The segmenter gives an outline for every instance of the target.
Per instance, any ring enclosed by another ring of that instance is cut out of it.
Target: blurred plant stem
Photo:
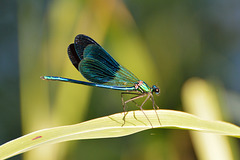
[[[217,95],[216,91],[212,85],[206,81],[201,79],[196,78],[192,78],[186,82],[183,88],[182,97],[184,109],[188,112],[203,118],[207,120],[223,120],[223,115]],[[203,133],[195,132],[191,131],[191,136],[193,143],[197,156],[201,160],[207,160],[211,159],[226,160],[232,160],[240,158],[234,158],[234,147],[237,147],[236,143],[231,145],[228,137],[226,137],[209,133]],[[235,155],[236,157],[240,155]]]

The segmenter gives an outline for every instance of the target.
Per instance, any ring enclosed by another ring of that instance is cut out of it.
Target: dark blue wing
[[[75,39],[74,43],[70,44],[68,48],[68,54],[69,58],[77,70],[78,70],[78,67],[80,62],[83,58],[83,53],[85,49],[88,45],[93,44],[100,46],[99,44],[89,37],[81,34],[80,34],[76,36]]]
[[[118,64],[100,45],[89,37],[88,37],[84,35],[80,35],[76,36],[74,44],[70,44],[68,48],[68,54],[70,59],[73,64],[81,73],[86,79],[92,82],[99,84],[103,84],[120,86],[124,87],[133,86],[138,82],[138,78],[125,68]]]

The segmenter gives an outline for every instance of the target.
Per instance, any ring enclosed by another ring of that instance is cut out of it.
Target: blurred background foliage
[[[181,1],[153,0],[146,1],[128,0],[67,0],[0,0],[1,25],[0,52],[0,109],[0,145],[20,136],[37,130],[55,126],[75,124],[90,119],[115,113],[122,111],[120,92],[64,83],[42,81],[39,77],[43,75],[52,75],[84,80],[80,73],[73,67],[67,55],[67,48],[77,34],[81,33],[90,36],[98,42],[121,64],[150,85],[155,84],[161,88],[161,95],[154,97],[160,108],[186,111],[208,119],[224,120],[240,125],[240,84],[240,1],[235,0],[225,1],[218,0],[206,1],[193,1],[185,0]],[[153,159],[176,160],[209,159],[210,155],[217,159],[239,159],[239,140],[214,135],[195,133],[178,130],[154,129],[122,138],[77,141],[45,146],[10,159],[36,160],[41,159],[49,160],[74,159],[136,159],[140,160]],[[145,105],[145,109],[151,109],[150,102]],[[133,104],[129,109],[136,109]],[[217,154],[221,158],[216,158]]]

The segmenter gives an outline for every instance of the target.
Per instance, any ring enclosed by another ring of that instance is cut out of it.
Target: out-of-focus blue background
[[[150,85],[155,84],[161,88],[161,95],[155,97],[156,102],[161,108],[179,110],[184,110],[181,93],[183,86],[187,80],[193,77],[199,77],[214,87],[218,97],[224,120],[240,125],[240,44],[240,1],[234,0],[224,1],[220,0],[204,1],[176,1],[158,0],[141,1],[133,0],[129,1],[115,0],[76,0],[62,1],[0,0],[0,7],[0,103],[0,145],[25,134],[44,128],[78,123],[90,119],[115,113],[122,111],[120,92],[57,82],[49,82],[40,80],[39,76],[46,75],[62,76],[85,80],[72,65],[67,56],[67,48],[77,34],[82,33],[91,37],[101,44],[117,61]],[[154,129],[126,137],[111,139],[89,140],[69,142],[44,147],[45,149],[35,150],[21,156],[17,156],[10,159],[30,159],[39,153],[42,157],[36,156],[40,159],[135,159],[143,160],[148,159],[199,159],[193,146],[191,138],[187,131]],[[233,152],[239,149],[239,143],[234,142]],[[150,101],[144,108],[151,109]],[[136,109],[133,105],[130,109]]]

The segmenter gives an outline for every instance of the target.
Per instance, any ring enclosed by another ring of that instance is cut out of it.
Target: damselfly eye
[[[154,93],[155,92],[157,94],[161,93],[160,92],[160,90],[157,86],[153,85],[152,88]]]

